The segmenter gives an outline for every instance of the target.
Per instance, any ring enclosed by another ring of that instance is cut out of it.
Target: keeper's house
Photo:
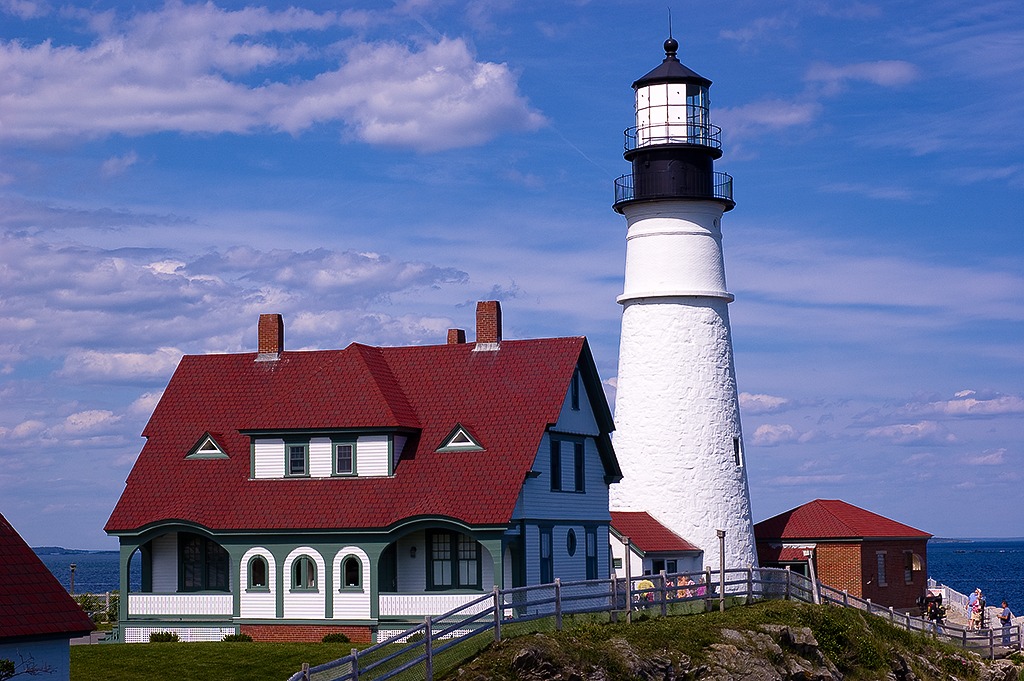
[[[927,542],[932,535],[843,501],[818,499],[758,523],[754,526],[759,562],[762,567],[788,567],[810,577],[813,572],[822,583],[861,598],[870,599],[877,604],[899,608],[913,608],[927,586]]]
[[[147,439],[105,530],[120,539],[122,608],[118,636],[125,642],[147,641],[151,631],[175,631],[184,640],[217,640],[230,633],[246,633],[258,640],[315,640],[339,630],[358,642],[401,629],[476,598],[494,588],[609,576],[609,486],[622,477],[610,443],[611,417],[587,341],[583,337],[503,341],[499,304],[491,300],[478,304],[476,343],[466,343],[464,331],[452,329],[446,345],[384,348],[353,344],[340,351],[284,351],[281,316],[260,315],[258,353],[184,356],[143,433]],[[129,565],[134,560],[141,562],[141,590],[129,592]]]

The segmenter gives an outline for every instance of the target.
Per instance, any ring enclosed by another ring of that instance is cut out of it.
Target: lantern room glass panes
[[[677,143],[712,145],[709,109],[709,90],[707,86],[690,83],[657,83],[636,89],[636,146]]]

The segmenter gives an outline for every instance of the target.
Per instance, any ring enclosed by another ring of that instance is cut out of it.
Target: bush
[[[151,632],[149,639],[149,643],[172,642],[180,642],[180,637],[176,632],[164,631],[159,632]]]
[[[227,642],[252,642],[253,640],[251,636],[242,632],[237,634],[230,634],[223,637],[222,641]]]
[[[322,643],[349,643],[350,639],[344,633],[338,632],[330,633],[323,636]]]

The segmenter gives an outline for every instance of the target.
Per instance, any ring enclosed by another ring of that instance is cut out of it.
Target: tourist
[[[1002,626],[1002,644],[1007,647],[1010,645],[1011,631],[1010,627],[1012,619],[1012,614],[1005,599],[1001,604],[1002,608],[998,616],[999,619]]]
[[[981,592],[979,588],[976,588],[969,596],[966,609],[966,614],[968,621],[968,630],[975,630],[975,614],[978,597]]]

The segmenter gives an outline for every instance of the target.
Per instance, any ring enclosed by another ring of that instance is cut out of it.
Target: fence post
[[[358,667],[358,648],[351,648],[352,664],[352,681],[358,681],[359,674]]]
[[[631,624],[632,620],[633,584],[631,576],[627,571],[625,584],[626,586],[626,616],[627,624]]]
[[[994,630],[989,627],[988,632],[989,645],[988,643],[989,651],[989,656],[993,661],[995,657],[994,652]]]
[[[786,566],[785,569],[786,580],[785,585],[785,591],[784,595],[786,600],[790,600],[791,594],[791,570],[790,566]]]
[[[866,600],[865,598],[867,609],[868,614],[873,614],[872,609],[872,602],[870,598],[867,598]]]
[[[849,595],[848,590],[843,589],[843,603],[844,607],[849,607]]]
[[[501,594],[498,586],[495,584],[493,588],[494,625],[495,629],[495,642],[501,642],[501,621],[502,617],[501,598]]]
[[[618,591],[617,584],[618,583],[617,576],[613,571],[611,577],[611,585],[612,593],[610,617],[610,621],[613,623],[618,623],[618,612],[619,606],[617,592]]]
[[[752,566],[748,566],[747,571],[747,596],[746,596],[748,605],[753,601],[753,573]]]
[[[309,673],[309,669],[310,665],[306,662],[302,662],[302,677],[305,681],[309,681],[310,678]]]
[[[432,654],[432,625],[430,616],[425,616],[425,681],[433,681]]]
[[[891,605],[889,606],[890,622],[894,624],[895,618],[894,609]]]
[[[668,594],[667,589],[667,581],[665,569],[660,571],[661,583],[661,612],[662,616],[667,616],[667,598]]]
[[[710,612],[711,608],[712,584],[711,569],[706,567],[705,570],[705,611]]]
[[[560,594],[560,578],[555,578],[554,585],[556,630],[561,632],[562,626],[562,612]]]

